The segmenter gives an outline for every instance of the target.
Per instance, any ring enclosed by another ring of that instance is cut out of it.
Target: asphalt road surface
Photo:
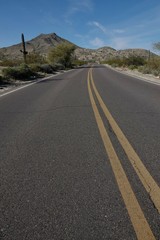
[[[160,108],[160,86],[127,76],[99,65],[84,67],[67,72],[46,80],[41,81],[19,90],[0,97],[0,228],[0,240],[99,240],[103,239],[110,240],[145,240],[160,239]]]

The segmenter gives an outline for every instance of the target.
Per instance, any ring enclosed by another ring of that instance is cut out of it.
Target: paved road
[[[99,65],[74,70],[37,83],[7,95],[0,97],[0,151],[1,205],[0,240],[69,240],[73,239],[92,240],[111,239],[128,240],[137,239],[141,240],[160,239],[160,124],[160,87],[119,73]]]

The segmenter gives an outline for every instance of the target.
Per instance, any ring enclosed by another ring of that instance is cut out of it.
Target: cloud
[[[127,20],[123,19],[115,22],[111,20],[109,24],[100,21],[96,19],[92,19],[86,22],[87,27],[85,32],[85,25],[83,28],[83,33],[81,33],[81,27],[73,30],[80,32],[75,36],[82,45],[91,48],[96,48],[108,45],[117,49],[134,48],[145,48],[150,49],[153,42],[159,41],[159,37],[160,29],[159,31],[160,20],[159,15],[160,7],[159,3],[158,6],[142,12],[138,11],[133,15],[131,14]],[[68,0],[70,7],[68,16],[68,20],[72,21],[73,23],[72,27],[74,28],[75,23],[74,25],[75,17],[80,16],[76,13],[86,14],[90,13],[94,10],[92,1],[82,0]],[[139,9],[139,4],[136,8]],[[84,17],[84,22],[86,19]]]
[[[90,40],[90,44],[94,47],[99,48],[105,45],[103,40],[97,37],[92,40]]]
[[[91,11],[93,10],[93,4],[92,0],[69,0],[69,6],[66,16],[68,17],[78,12],[82,12]]]
[[[100,30],[105,34],[107,33],[107,31],[105,27],[103,25],[96,21],[91,21],[93,22],[89,22],[90,27],[91,26],[94,26],[98,28]]]
[[[113,32],[118,34],[125,33],[125,30],[123,29],[114,29]]]
[[[132,47],[133,45],[134,39],[135,41],[134,37],[127,37],[123,36],[125,37],[114,37],[111,39],[111,43],[114,48],[117,49],[124,49]]]

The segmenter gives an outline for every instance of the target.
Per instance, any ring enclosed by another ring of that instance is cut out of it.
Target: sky
[[[109,46],[118,50],[120,49],[133,48],[142,48],[152,50],[153,48],[153,43],[160,41],[160,0],[90,0],[0,0],[0,48],[5,47],[19,43],[21,40],[21,34],[23,32],[27,41],[32,39],[40,34],[56,33],[60,37],[64,38],[81,47],[95,49],[105,46]]]

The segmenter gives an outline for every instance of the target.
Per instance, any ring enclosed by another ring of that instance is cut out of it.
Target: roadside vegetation
[[[127,68],[131,70],[137,70],[142,73],[145,74],[151,74],[156,76],[160,76],[160,57],[156,57],[146,60],[144,58],[133,56],[131,56],[127,58],[114,58],[103,62],[103,63],[111,65],[113,67]]]
[[[127,68],[131,70],[137,70],[142,73],[145,74],[151,74],[155,76],[159,76],[160,78],[160,56],[151,54],[149,53],[148,59],[143,58],[138,56],[132,55],[128,57],[118,58],[112,58],[108,60],[101,62],[104,64],[108,64],[112,66],[113,67]],[[159,52],[160,52],[160,42],[153,44],[153,48]]]
[[[49,63],[54,65],[59,64],[65,68],[65,69],[70,68],[74,67],[73,66],[74,53],[75,47],[74,45],[67,43],[62,43],[64,44],[60,44],[55,48],[54,48],[50,51],[48,55],[48,59]]]
[[[35,79],[38,77],[42,77],[46,75],[47,74],[53,74],[57,71],[69,69],[78,66],[85,64],[85,62],[84,61],[80,61],[76,59],[74,54],[75,46],[69,43],[64,43],[60,44],[56,47],[50,50],[48,56],[43,56],[37,53],[31,53],[27,54],[26,61],[25,65],[23,59],[4,59],[0,61],[1,72],[0,75],[0,82],[4,81],[4,80],[9,82],[17,80],[21,80],[26,81]]]
[[[23,59],[8,59],[4,57],[0,59],[0,84],[3,84],[5,82],[14,82],[15,80],[26,81],[35,79],[38,77],[42,77],[48,74],[53,74],[58,71],[74,68],[78,67],[87,63],[87,62],[82,60],[78,60],[75,56],[74,52],[76,48],[75,45],[68,43],[62,43],[51,49],[47,56],[43,56],[35,52],[27,54],[26,61],[25,65]],[[151,54],[149,54],[148,59],[139,56],[131,55],[129,57],[117,58],[119,57],[113,58],[109,58],[111,59],[101,62],[101,63],[110,65],[114,67],[126,68],[133,70],[137,70],[142,73],[147,74],[152,74],[156,76],[160,76],[160,56]],[[160,51],[160,42],[153,44],[155,50]]]

